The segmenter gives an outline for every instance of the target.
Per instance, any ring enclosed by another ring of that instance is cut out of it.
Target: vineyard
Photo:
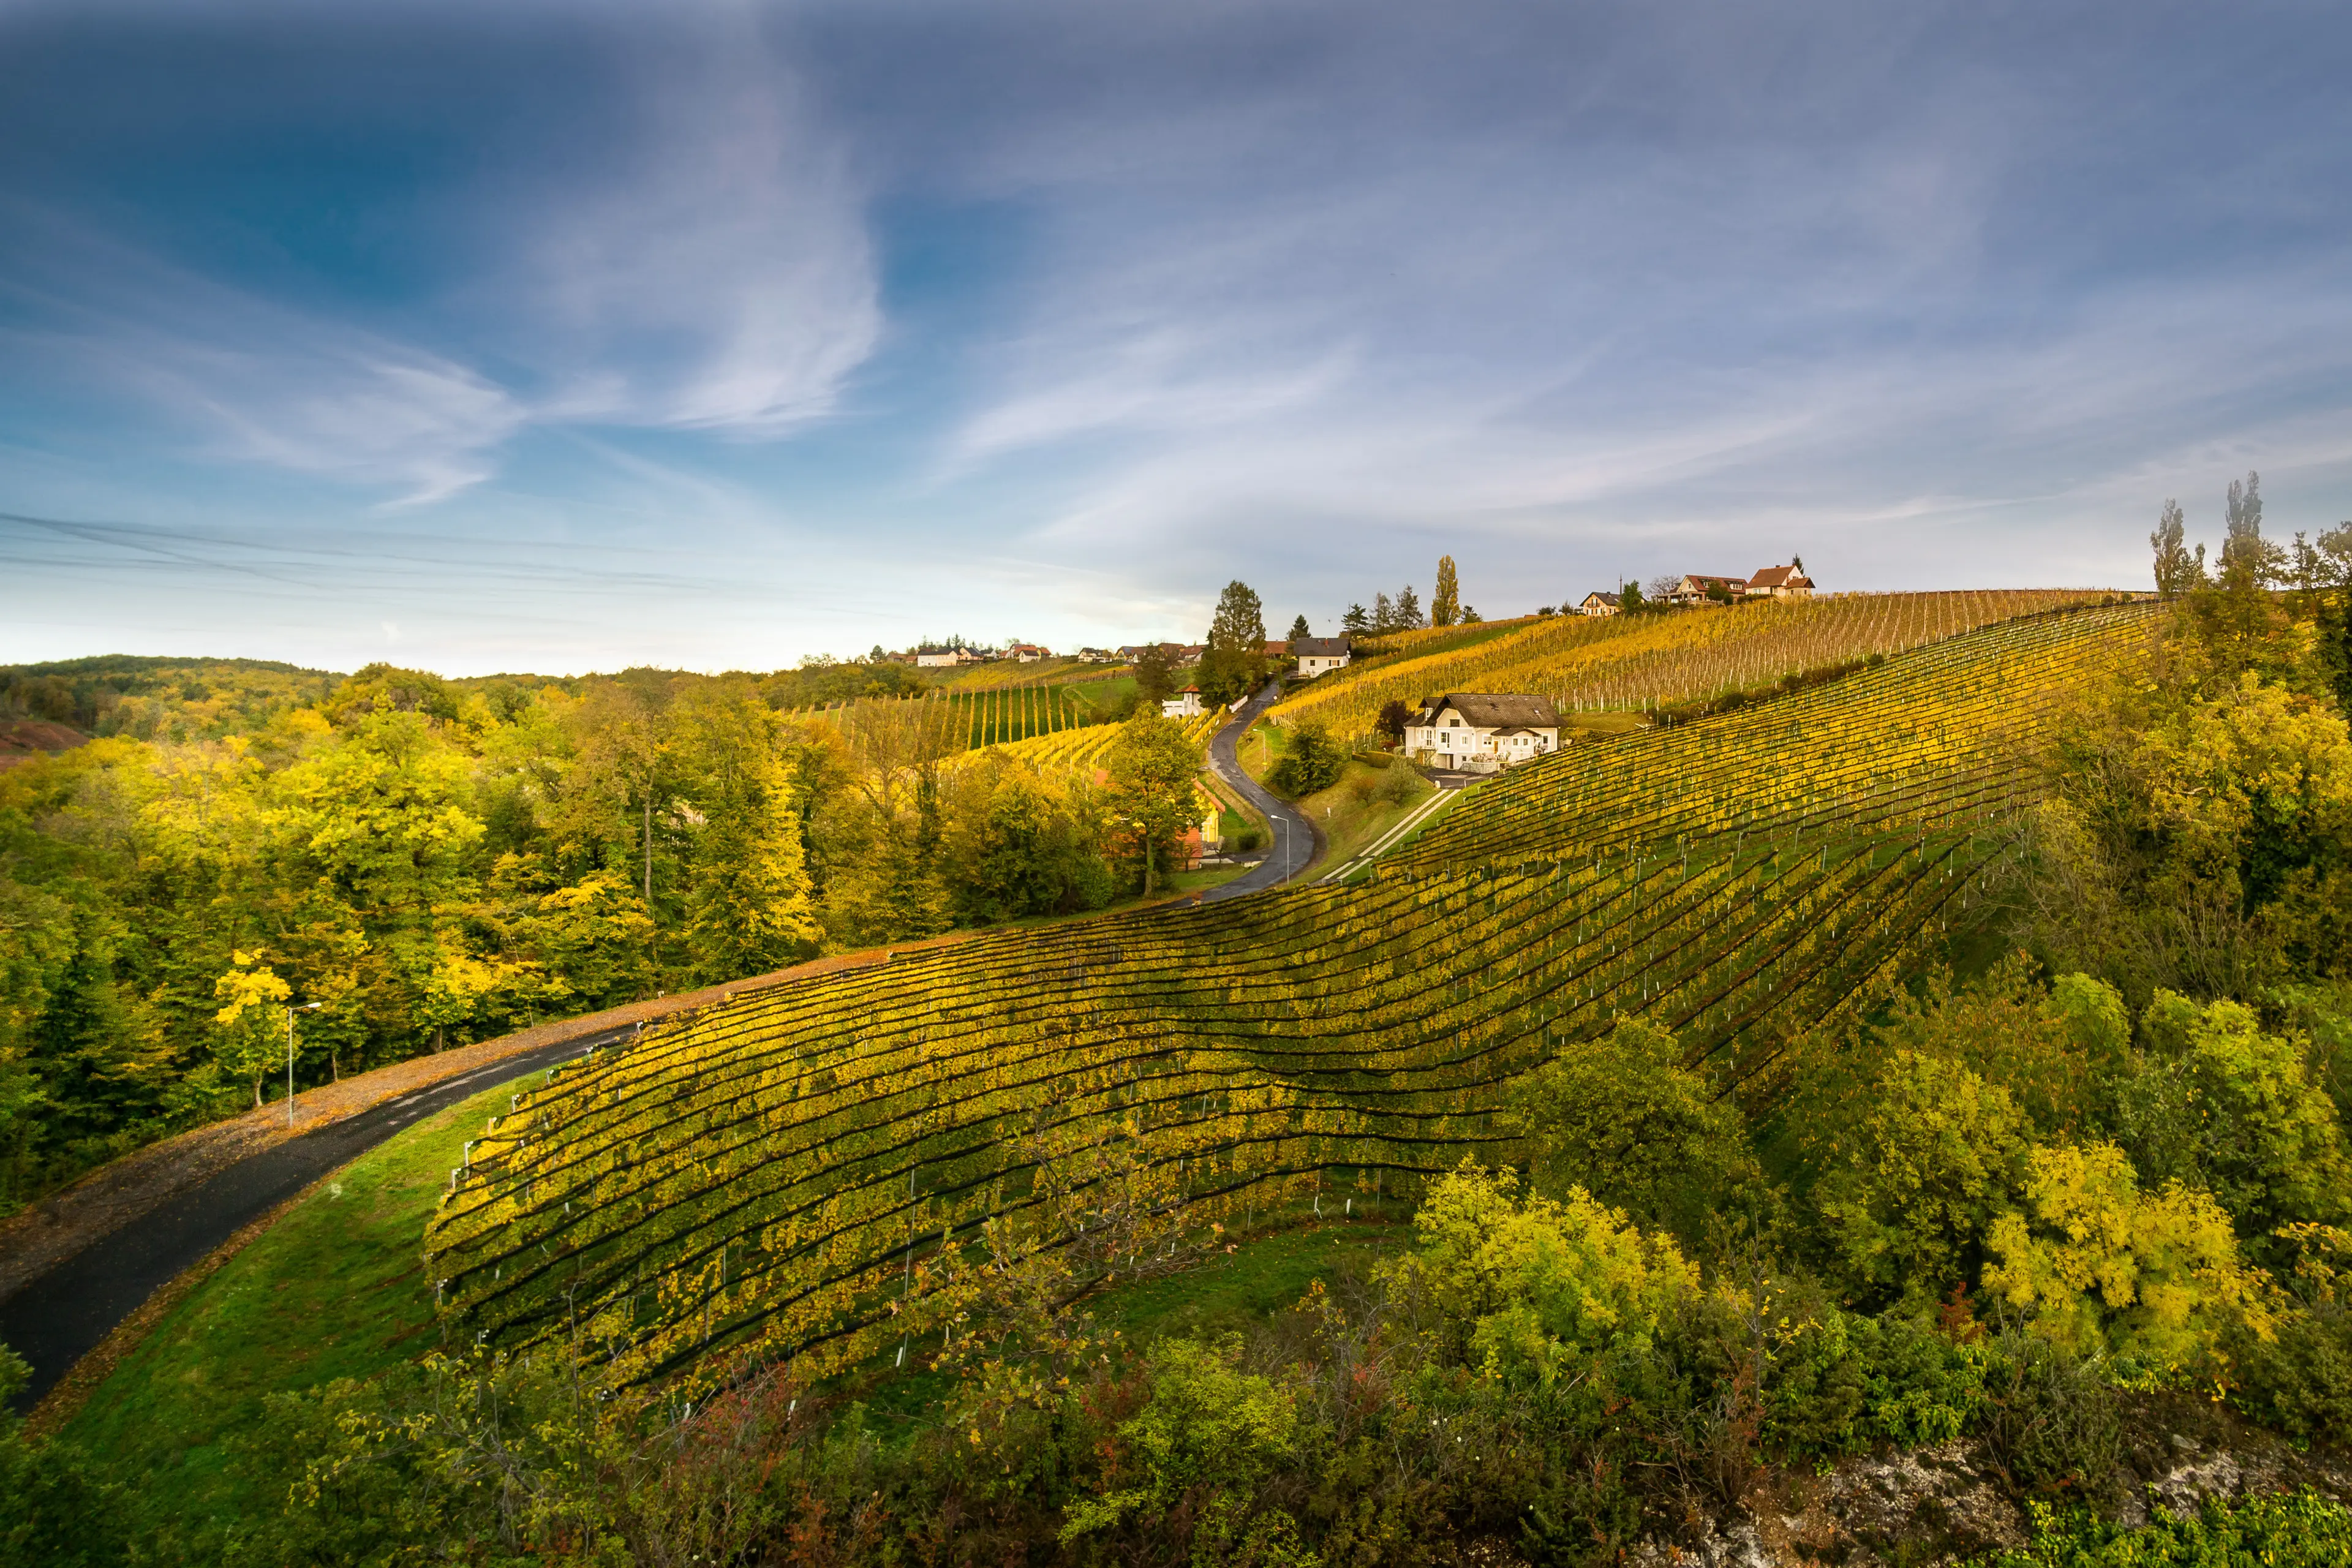
[[[1120,731],[1117,724],[1097,724],[1037,735],[1000,744],[998,749],[1013,758],[1046,772],[1090,773],[1107,765],[1108,753]],[[1196,717],[1180,721],[1188,740],[1203,748],[1226,720],[1226,710],[1221,708]]]
[[[1064,735],[1098,725],[1098,715],[1072,684],[1025,683],[992,686],[970,689],[935,689],[915,698],[862,698],[856,703],[804,710],[799,715],[835,722],[856,707],[866,704],[915,705],[920,725],[935,738],[935,750],[970,750]]]
[[[1536,693],[1550,697],[1563,714],[1653,708],[1769,688],[1794,675],[1914,648],[1981,626],[2102,596],[2063,590],[1845,595],[1759,604],[1739,608],[1609,617],[1566,616],[1528,622],[1505,636],[1465,647],[1414,651],[1427,631],[1384,638],[1381,646],[1407,655],[1325,676],[1276,706],[1279,721],[1318,721],[1341,736],[1369,737],[1381,706],[1392,700],[1416,706],[1431,693],[1455,690]]]
[[[562,1074],[473,1144],[427,1237],[430,1275],[457,1326],[509,1347],[562,1338],[593,1348],[616,1383],[716,1379],[748,1357],[793,1360],[807,1373],[948,1345],[975,1302],[974,1258],[1135,1245],[1137,1215],[1170,1216],[1196,1231],[1278,1205],[1404,1189],[1470,1154],[1509,1158],[1503,1099],[1516,1077],[1626,1014],[1659,1021],[1726,1087],[1767,1095],[1790,1041],[1924,961],[2014,838],[2016,812],[2037,796],[2030,748],[2048,734],[2068,692],[2140,657],[2154,623],[2148,605],[2042,614],[1956,637],[1797,696],[1541,761],[1484,788],[1395,862],[1358,881],[987,937],[718,1008]]]

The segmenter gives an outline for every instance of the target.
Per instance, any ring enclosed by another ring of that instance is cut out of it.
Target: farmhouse
[[[1169,718],[1188,718],[1201,716],[1204,710],[1199,687],[1188,686],[1176,696],[1162,700],[1161,707],[1163,716]]]
[[[1034,662],[1052,657],[1051,650],[1040,646],[1016,642],[1007,648],[1005,656],[1022,663]]]
[[[982,656],[971,649],[964,647],[944,648],[926,647],[915,650],[914,662],[919,668],[951,668],[982,661]]]
[[[1674,605],[1687,607],[1725,602],[1737,603],[1747,590],[1747,581],[1741,578],[1693,574],[1682,576],[1669,596]]]
[[[1619,615],[1622,611],[1622,595],[1618,593],[1595,591],[1588,594],[1576,608],[1576,613],[1587,616],[1607,616]]]
[[[1311,678],[1346,667],[1351,658],[1351,639],[1343,635],[1338,637],[1323,638],[1310,637],[1297,639],[1289,647],[1297,655],[1298,674]]]
[[[1454,692],[1429,698],[1405,731],[1405,749],[1412,761],[1437,767],[1474,772],[1493,772],[1559,749],[1561,721],[1550,700],[1538,695]]]
[[[1806,599],[1811,596],[1814,584],[1804,574],[1800,562],[1787,565],[1768,567],[1753,574],[1747,582],[1745,596],[1754,598],[1780,598]]]

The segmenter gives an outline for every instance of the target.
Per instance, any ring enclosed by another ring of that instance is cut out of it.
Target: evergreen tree
[[[1245,584],[1234,579],[1223,591],[1209,633],[1197,679],[1205,701],[1230,703],[1254,691],[1263,680],[1265,668],[1265,645],[1266,640],[1260,598]]]
[[[1399,629],[1395,609],[1385,592],[1376,594],[1370,615],[1369,629],[1375,635],[1388,633]]]
[[[1343,631],[1351,636],[1364,635],[1372,629],[1373,622],[1371,616],[1360,603],[1351,603],[1341,620]]]
[[[1460,597],[1455,563],[1450,554],[1440,556],[1430,609],[1430,625],[1436,626],[1451,626],[1461,619]]]
[[[1410,630],[1421,628],[1426,625],[1416,592],[1409,584],[1401,590],[1394,603],[1394,617],[1397,630]]]
[[[1306,616],[1302,614],[1295,617],[1288,635],[1291,650],[1295,655],[1297,649],[1297,644],[1312,637],[1311,629]]]

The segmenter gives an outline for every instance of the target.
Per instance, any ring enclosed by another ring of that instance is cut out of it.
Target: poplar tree
[[[1456,565],[1450,554],[1441,556],[1436,571],[1436,578],[1430,608],[1430,625],[1436,626],[1451,626],[1462,618]]]
[[[2203,547],[2199,545],[2193,557],[2185,542],[2185,519],[2177,499],[2167,499],[2157,529],[2148,536],[2154,558],[2154,577],[2158,595],[2168,599],[2177,597],[2204,581]]]

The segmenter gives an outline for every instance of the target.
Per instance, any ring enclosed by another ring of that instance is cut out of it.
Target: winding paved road
[[[505,1058],[262,1150],[229,1166],[87,1247],[0,1303],[0,1339],[30,1364],[32,1377],[15,1403],[26,1411],[153,1292],[286,1199],[421,1119],[456,1101],[627,1037],[634,1026],[626,1026],[572,1038]]]
[[[1214,773],[1264,815],[1272,826],[1273,845],[1265,861],[1244,876],[1209,890],[1202,897],[1204,902],[1243,896],[1278,886],[1306,870],[1318,848],[1316,832],[1307,818],[1249,778],[1239,763],[1235,748],[1239,738],[1280,693],[1278,678],[1235,710],[1235,717],[1212,738],[1208,761]]]

